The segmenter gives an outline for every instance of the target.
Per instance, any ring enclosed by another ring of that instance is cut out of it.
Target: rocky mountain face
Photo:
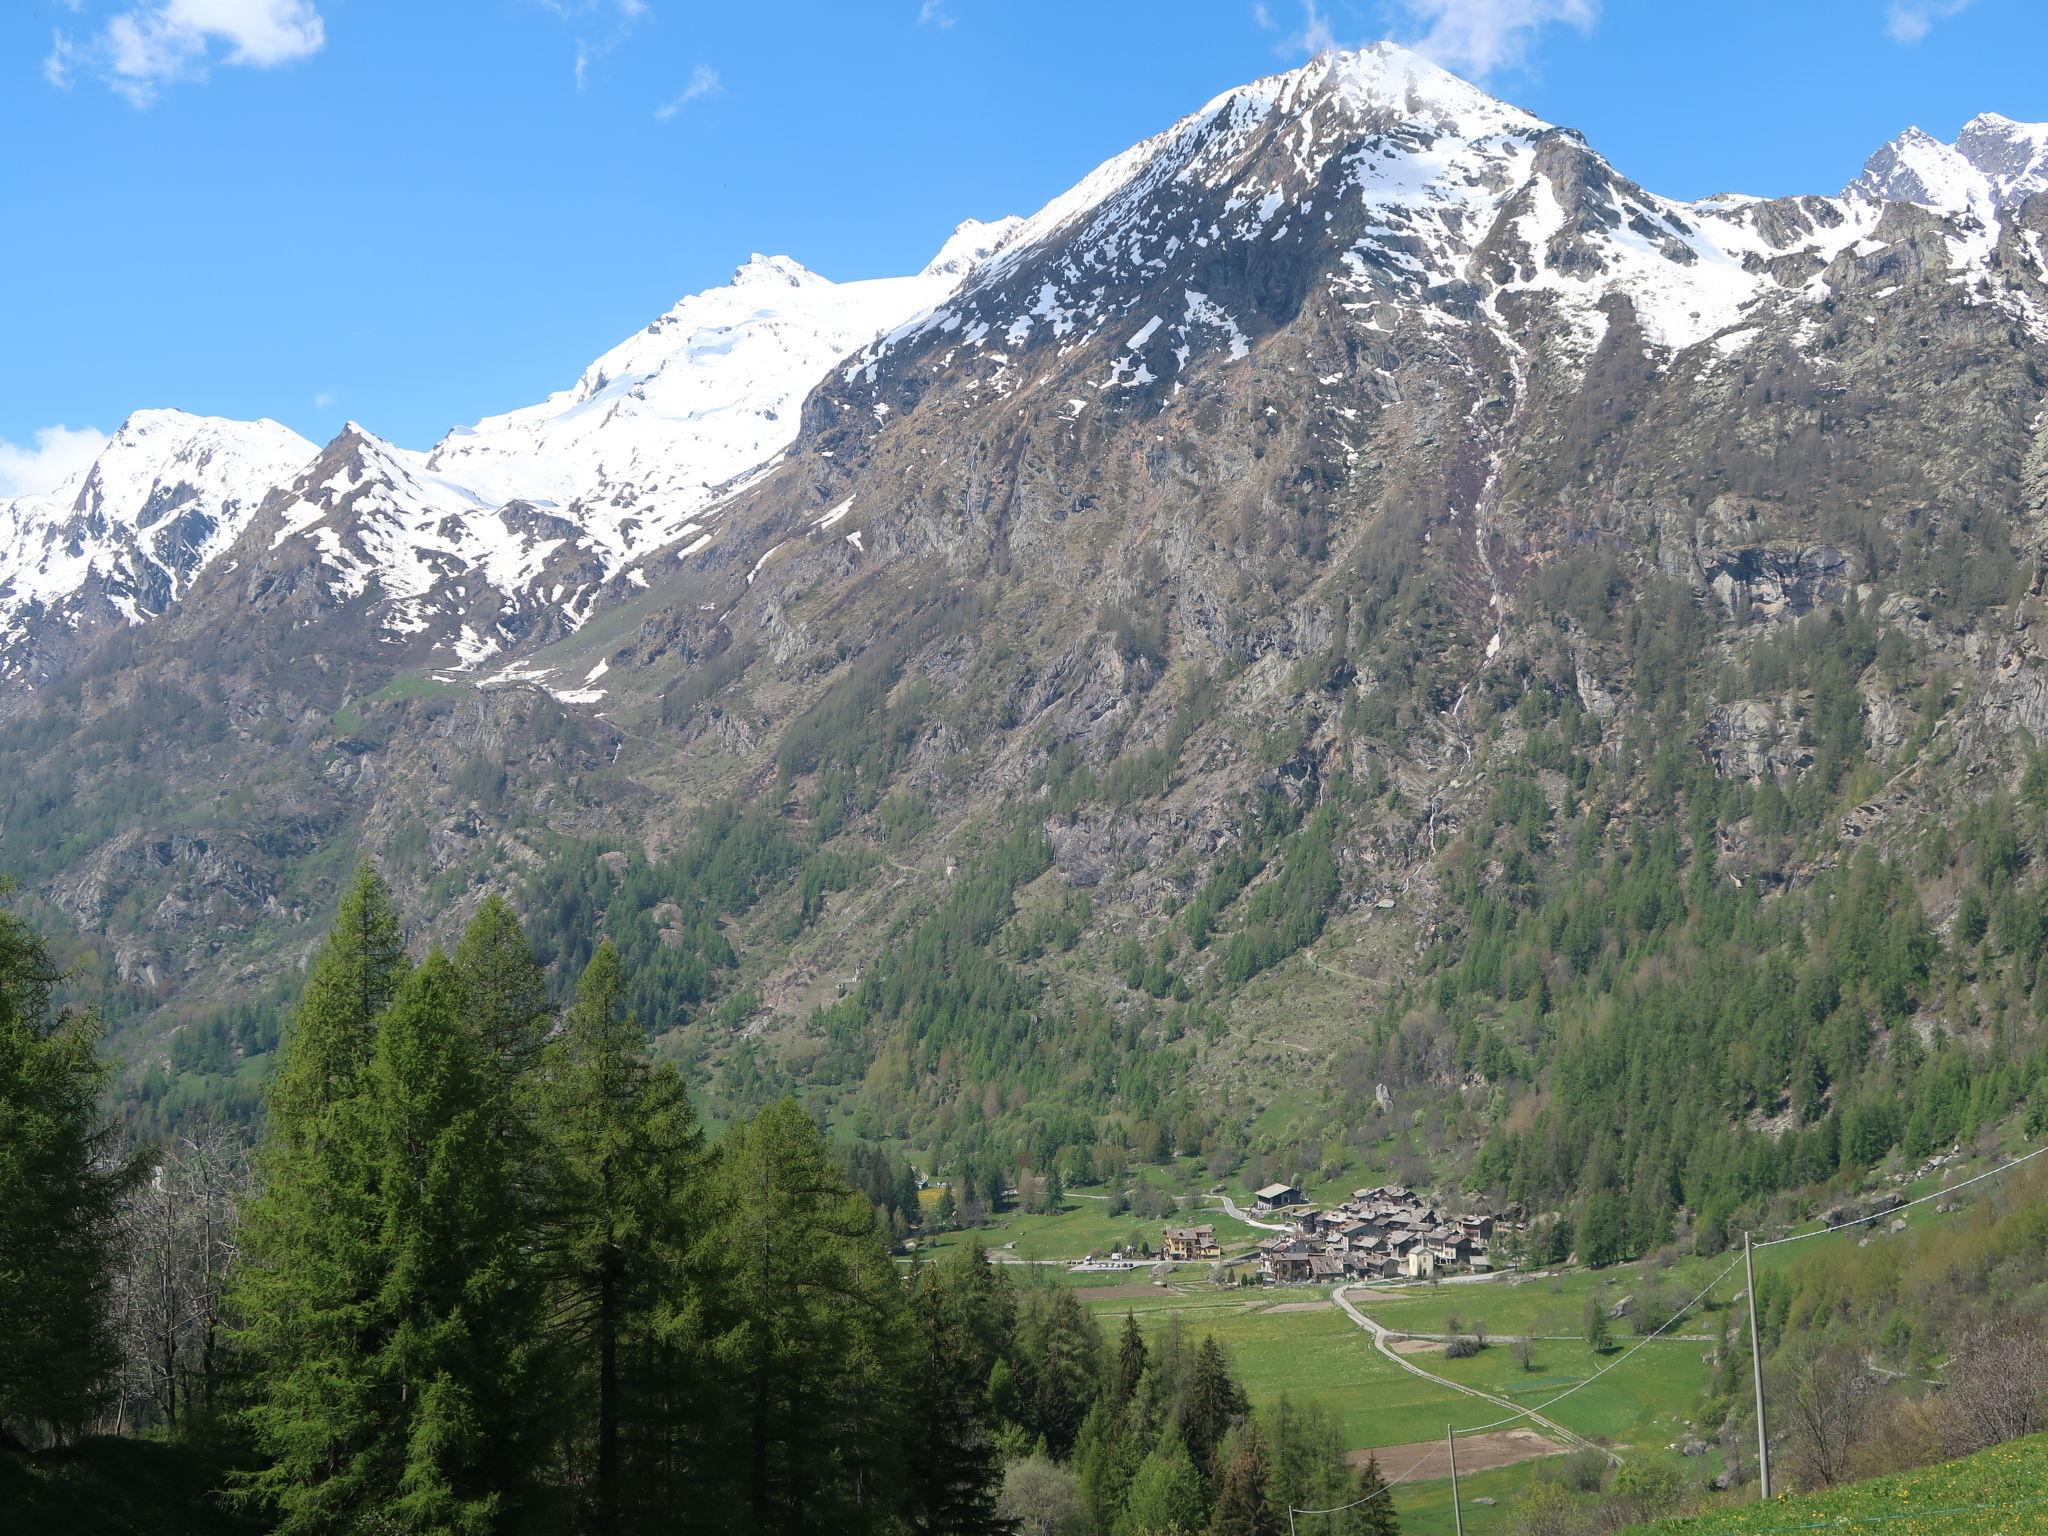
[[[265,495],[314,457],[315,446],[274,422],[239,423],[167,410],[144,410],[126,420],[85,473],[50,494],[0,498],[0,675],[17,693],[69,670],[108,630],[159,616],[172,606],[203,567],[235,541]]]
[[[842,286],[760,258],[609,353],[564,393],[409,454],[353,426],[270,492],[160,618],[75,655],[0,734],[6,858],[103,956],[100,980],[140,1062],[223,1005],[284,987],[353,851],[373,853],[437,932],[508,887],[541,928],[592,915],[666,979],[642,1015],[734,1100],[791,1084],[922,1125],[990,1117],[1079,1061],[1127,1084],[1155,1060],[1258,1099],[1341,1050],[1362,1016],[1394,1006],[1412,1080],[1483,1101],[1502,1073],[1448,1043],[1498,1035],[1536,1062],[1554,1047],[1524,998],[1453,1018],[1443,956],[1564,878],[1567,848],[1670,846],[1742,891],[1796,894],[1867,846],[1927,870],[1926,910],[1946,925],[1962,876],[1921,856],[1927,830],[2017,783],[2048,716],[2033,580],[2048,515],[2048,130],[1979,117],[1949,146],[1905,134],[1841,196],[1675,202],[1636,185],[1585,141],[1384,44],[1240,87],[1112,161],[1028,219],[964,230],[918,277]],[[973,933],[979,1009],[1018,1021],[1004,1045],[938,1046],[873,973]],[[1545,998],[1591,973],[1584,955],[1543,971]]]
[[[2048,187],[2048,125],[2018,123],[1994,113],[1983,113],[1965,123],[1952,145],[1913,126],[1872,155],[1861,175],[1849,184],[1848,195],[1878,200],[1910,202],[1948,212],[1967,213],[1977,209],[2012,209]]]

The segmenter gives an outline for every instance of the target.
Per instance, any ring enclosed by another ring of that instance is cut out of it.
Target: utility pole
[[[1769,1458],[1763,1382],[1761,1372],[1761,1358],[1756,1306],[1756,1292],[1752,1255],[1752,1234],[1746,1231],[1744,1260],[1750,1340],[1752,1357],[1760,1473],[1760,1499],[1767,1502],[1771,1496]]]
[[[1459,1497],[1455,1448],[1455,1428],[1447,1425],[1447,1445],[1453,1501],[1456,1536],[1463,1536],[1461,1503]]]

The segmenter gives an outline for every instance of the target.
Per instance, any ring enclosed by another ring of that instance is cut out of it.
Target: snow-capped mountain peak
[[[1913,125],[1875,152],[1844,194],[1879,201],[1909,202],[1947,213],[1972,213],[1985,217],[2048,188],[2048,124],[2023,124],[1994,113],[1982,113],[1965,124],[1951,144]]]
[[[2038,192],[2048,190],[2048,123],[2022,123],[1989,111],[1976,116],[1963,126],[1955,142],[1955,149],[1985,177],[2000,207],[2012,206]]]
[[[825,279],[786,255],[767,256],[757,252],[734,271],[729,283],[733,287],[799,287],[809,284],[826,283]]]
[[[1910,126],[1870,156],[1858,177],[1845,190],[1845,195],[1886,202],[1907,202],[1947,212],[1968,212],[1992,207],[1993,199],[1989,181],[1958,149],[1915,126]]]
[[[574,628],[588,615],[599,591],[636,562],[668,546],[687,556],[704,547],[717,506],[750,478],[774,465],[797,435],[804,397],[834,361],[946,299],[1017,226],[1012,220],[961,224],[935,258],[914,276],[835,283],[786,256],[753,255],[724,286],[692,295],[591,363],[572,385],[540,402],[456,429],[425,454],[399,448],[352,424],[294,489],[269,539],[274,550],[297,538],[310,543],[337,602],[375,595],[386,634],[400,641],[431,632],[449,661],[471,666],[548,626]]]
[[[314,445],[274,421],[241,422],[149,408],[131,413],[87,469],[50,494],[0,499],[0,669],[19,675],[46,671],[49,659],[65,659],[97,627],[152,618],[174,602],[200,569],[240,534],[268,492],[314,457]]]
[[[1009,216],[995,221],[968,219],[960,223],[938,252],[922,270],[920,276],[959,280],[984,263],[1011,239],[1024,222],[1020,216]]]

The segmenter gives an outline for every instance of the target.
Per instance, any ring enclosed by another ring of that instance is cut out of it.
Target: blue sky
[[[787,253],[835,279],[915,270],[960,218],[1030,211],[1098,163],[1230,85],[1299,62],[1317,45],[1396,36],[1553,121],[1577,127],[1626,174],[1670,196],[1837,190],[1875,146],[1912,121],[1946,138],[1976,110],[2048,120],[2048,6],[2034,0],[1364,0],[702,0],[6,0],[0,17],[0,491],[28,489],[139,405],[278,419],[319,440],[353,416],[402,443],[423,447],[453,423],[535,400],[687,292],[722,281],[751,250]]]

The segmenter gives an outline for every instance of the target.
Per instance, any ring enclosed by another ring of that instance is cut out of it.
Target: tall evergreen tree
[[[334,926],[311,968],[301,1004],[284,1034],[258,1166],[258,1186],[244,1214],[242,1245],[229,1307],[253,1383],[245,1424],[267,1464],[248,1479],[248,1490],[277,1515],[282,1536],[335,1529],[382,1495],[367,1452],[380,1433],[381,1407],[372,1361],[378,1296],[386,1271],[381,1245],[380,1170],[376,1154],[370,1084],[377,1021],[407,970],[396,914],[382,880],[364,863],[344,891]]]
[[[913,1340],[905,1456],[905,1514],[910,1529],[922,1536],[996,1536],[1013,1528],[997,1514],[997,1498],[1002,1480],[1002,1461],[989,1428],[986,1401],[976,1369],[974,1345],[946,1297],[946,1275],[934,1266],[921,1266],[912,1279],[910,1301]]]
[[[687,1465],[702,1458],[695,1427],[706,1383],[698,1350],[703,1287],[705,1154],[702,1135],[679,1075],[646,1060],[640,1026],[624,1010],[624,981],[615,949],[605,942],[587,965],[560,1037],[544,1052],[543,1120],[552,1143],[554,1174],[548,1216],[557,1352],[568,1387],[571,1465],[591,1491],[590,1525],[604,1534],[665,1522],[684,1493]]]
[[[298,1147],[321,1139],[324,1112],[358,1094],[371,1061],[375,1020],[390,1001],[408,968],[399,920],[387,887],[368,860],[360,863],[342,893],[333,927],[311,966],[298,1012],[282,1044],[279,1066],[269,1093],[271,1143]]]
[[[1401,1528],[1390,1485],[1386,1481],[1375,1456],[1370,1456],[1350,1494],[1354,1507],[1347,1512],[1348,1529],[1355,1536],[1400,1536]]]
[[[1102,1387],[1102,1342],[1100,1330],[1070,1288],[1058,1287],[1032,1312],[1027,1346],[1033,1366],[1032,1416],[1054,1459],[1065,1460],[1071,1453],[1079,1430]]]
[[[117,1356],[107,1317],[118,1201],[136,1169],[108,1166],[112,1134],[100,1117],[98,1102],[107,1074],[97,1055],[98,1026],[89,1014],[52,1018],[51,994],[57,975],[38,936],[13,912],[0,909],[0,1445],[68,1439],[85,1428],[104,1395]]]
[[[539,1323],[529,1224],[519,1204],[502,1126],[509,1113],[503,1080],[487,1040],[461,1016],[466,990],[452,963],[436,952],[401,986],[378,1031],[373,1067],[375,1152],[382,1209],[379,1238],[385,1269],[372,1316],[380,1346],[372,1360],[381,1423],[371,1459],[390,1457],[395,1481],[386,1510],[409,1533],[504,1530],[529,1502],[545,1424],[531,1371]]]
[[[1223,1352],[1211,1334],[1198,1349],[1177,1411],[1178,1430],[1189,1454],[1206,1479],[1215,1476],[1215,1455],[1231,1426],[1247,1412],[1248,1404],[1245,1394],[1231,1372]]]
[[[1246,1419],[1232,1435],[1223,1450],[1224,1469],[1219,1480],[1210,1528],[1214,1536],[1276,1536],[1285,1527],[1268,1500],[1269,1459],[1265,1442],[1256,1420]]]
[[[1115,1360],[1111,1400],[1114,1407],[1120,1411],[1134,1399],[1149,1359],[1142,1332],[1132,1312],[1127,1311],[1121,1332]]]
[[[552,1013],[545,974],[535,957],[515,913],[504,899],[493,894],[477,911],[451,956],[466,989],[466,1014],[509,1077],[516,1078],[533,1068],[547,1035]]]
[[[816,1124],[794,1101],[784,1099],[730,1132],[718,1149],[713,1187],[721,1214],[719,1312],[712,1347],[727,1437],[714,1455],[713,1470],[726,1480],[708,1523],[752,1536],[885,1530],[895,1517],[906,1350],[904,1293],[867,1200],[848,1187]]]

